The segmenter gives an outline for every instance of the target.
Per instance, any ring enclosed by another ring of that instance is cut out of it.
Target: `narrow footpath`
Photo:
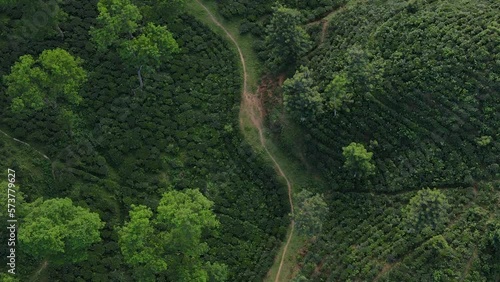
[[[280,281],[280,277],[283,265],[291,239],[294,234],[294,226],[295,224],[293,219],[294,211],[294,207],[292,195],[293,193],[292,185],[282,168],[275,158],[267,148],[263,130],[263,110],[262,105],[257,97],[248,91],[248,76],[245,58],[241,49],[237,41],[234,37],[216,18],[213,14],[200,0],[195,0],[207,13],[214,24],[224,31],[227,36],[234,44],[239,54],[243,71],[243,83],[241,111],[247,115],[251,120],[254,127],[258,130],[260,143],[266,153],[274,164],[277,171],[281,177],[283,177],[287,184],[290,209],[292,217],[290,225],[290,231],[280,259],[280,265],[274,281],[276,282]],[[241,123],[241,117],[240,119],[240,125]]]

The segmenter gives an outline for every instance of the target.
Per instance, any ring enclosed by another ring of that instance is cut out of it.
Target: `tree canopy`
[[[12,102],[11,106],[13,111],[18,112],[25,110],[39,110],[46,107],[58,108],[59,104],[75,105],[79,104],[82,99],[78,93],[82,85],[87,79],[87,73],[81,66],[83,61],[79,57],[74,57],[66,51],[59,48],[43,51],[37,59],[30,55],[21,56],[17,62],[12,67],[9,75],[4,76],[4,80],[7,86],[7,95],[12,98]]]
[[[135,32],[139,29],[142,16],[138,7],[128,0],[100,0],[97,5],[99,13],[97,21],[100,25],[99,29],[92,27],[90,33],[99,50],[107,50],[110,46],[118,44],[119,45],[125,40],[133,38]]]
[[[179,52],[179,47],[171,32],[164,26],[157,26],[156,24],[144,20],[142,15],[140,9],[129,0],[100,0],[98,4],[99,15],[97,21],[100,27],[96,28],[92,27],[90,33],[94,42],[99,50],[103,51],[107,50],[111,47],[115,48],[124,62],[130,66],[138,69],[138,78],[142,88],[143,82],[141,72],[144,67],[149,70],[158,68],[163,63],[170,59],[172,54]]]
[[[266,32],[265,43],[268,54],[267,65],[273,70],[278,71],[283,69],[284,67],[295,64],[298,58],[311,48],[312,44],[308,35],[302,27],[300,26],[302,19],[300,11],[282,6],[276,6],[273,10],[273,14],[270,23],[267,27]]]
[[[416,195],[412,197],[408,205],[403,209],[404,221],[407,227],[418,232],[420,232],[429,227],[431,231],[441,230],[444,226],[448,219],[448,211],[450,207],[445,195],[437,189],[427,189],[429,188],[418,191]]]
[[[349,83],[346,72],[341,72],[343,73],[336,74],[326,88],[323,96],[326,102],[326,107],[329,111],[333,110],[336,117],[338,109],[345,107],[345,104],[353,102],[353,95],[351,90],[349,86]]]
[[[312,119],[323,112],[323,100],[313,79],[311,71],[306,67],[302,66],[295,74],[293,77],[286,80],[283,85],[284,104],[286,108],[296,120],[301,122],[308,121]]]
[[[296,209],[295,216],[294,220],[299,234],[309,236],[309,237],[319,235],[322,229],[323,223],[328,212],[328,207],[321,194],[314,194],[304,189],[296,195]]]
[[[142,34],[130,40],[124,41],[119,55],[126,61],[133,65],[142,65],[154,67],[160,66],[163,61],[171,58],[172,54],[179,51],[178,45],[172,35],[165,26],[158,26],[152,23],[148,23],[144,29]]]
[[[372,175],[375,173],[375,165],[371,161],[373,153],[366,150],[363,144],[352,142],[347,146],[343,148],[343,155],[345,159],[344,166],[347,169],[353,172],[355,177],[364,177]]]
[[[203,234],[213,230],[220,225],[212,210],[213,203],[206,198],[197,190],[189,189],[181,192],[175,190],[164,194],[157,209],[157,213],[154,218],[152,210],[144,206],[132,206],[130,213],[130,219],[119,231],[119,243],[126,262],[136,268],[140,281],[155,281],[154,275],[164,273],[173,281],[224,281],[226,274],[225,266],[203,260],[202,256],[208,252],[208,246],[203,240]]]
[[[34,202],[27,205],[25,209],[27,213],[23,219],[23,223],[19,227],[18,238],[22,250],[27,253],[38,259],[46,259],[56,264],[62,264],[70,262],[78,262],[87,259],[87,249],[93,244],[100,241],[100,231],[105,225],[100,219],[98,214],[91,212],[87,209],[73,205],[72,201],[67,198],[57,198],[46,200],[39,198]]]

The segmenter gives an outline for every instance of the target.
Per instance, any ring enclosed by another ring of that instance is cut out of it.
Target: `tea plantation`
[[[88,0],[0,0],[0,161],[2,165],[0,221],[16,218],[16,232],[0,232],[1,281],[169,281],[173,282],[238,281],[500,281],[500,2],[495,0],[323,0],[308,1],[194,0]],[[7,244],[16,235],[15,247]]]

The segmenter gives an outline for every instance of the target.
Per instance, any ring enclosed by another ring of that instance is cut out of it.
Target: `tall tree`
[[[352,103],[353,94],[350,90],[348,78],[346,73],[342,71],[342,73],[334,75],[333,79],[328,85],[325,90],[324,95],[324,99],[326,102],[326,109],[334,111],[334,116],[338,115],[337,114],[337,110],[344,106],[347,103]]]
[[[312,72],[307,67],[301,66],[300,68],[293,77],[286,80],[283,85],[284,104],[286,108],[292,115],[295,119],[301,122],[307,121],[312,119],[323,112],[323,100],[312,77]]]
[[[71,105],[80,104],[81,98],[78,93],[82,85],[87,79],[86,71],[81,67],[82,59],[73,56],[63,49],[58,48],[51,50],[44,50],[37,60],[30,55],[23,55],[12,67],[9,75],[4,76],[4,80],[7,86],[7,95],[13,98],[11,106],[14,112],[20,112],[24,110],[39,110],[48,106],[57,109],[61,103]]]
[[[134,35],[139,28],[140,22],[142,20],[142,16],[138,7],[128,0],[100,0],[97,5],[99,13],[97,20],[101,27],[97,28],[91,27],[90,33],[94,42],[97,46],[98,50],[103,51],[107,50],[111,46],[120,44],[125,40],[134,38]]]
[[[224,265],[204,261],[202,257],[208,250],[208,245],[201,240],[204,232],[213,230],[220,225],[212,210],[213,203],[204,197],[198,190],[189,189],[182,192],[176,191],[167,192],[163,196],[158,207],[156,215],[153,219],[153,212],[145,206],[133,206],[130,215],[130,220],[119,231],[119,243],[126,262],[134,267],[141,281],[155,281],[155,274],[163,274],[173,281],[224,281],[227,271]]]
[[[368,152],[363,145],[358,143],[352,142],[347,146],[343,148],[343,155],[345,159],[344,167],[354,173],[354,177],[366,177],[375,174],[375,165],[371,161],[373,154],[372,152]]]
[[[99,50],[104,51],[112,47],[116,48],[124,61],[131,66],[136,68],[141,89],[143,87],[142,70],[147,69],[149,70],[158,68],[161,64],[169,60],[172,54],[179,52],[179,47],[170,31],[165,26],[157,26],[152,23],[147,23],[143,24],[143,17],[138,7],[128,0],[99,0],[98,5],[99,16],[97,18],[100,27],[96,28],[92,27],[90,33]]]
[[[135,66],[139,66],[138,74],[140,83],[140,87],[143,87],[143,81],[141,77],[141,71],[144,67],[149,70],[159,67],[163,61],[169,60],[172,56],[172,54],[179,51],[178,45],[170,32],[163,26],[157,26],[152,23],[148,23],[144,29],[142,34],[130,40],[123,42],[120,52],[120,56],[126,61]]]
[[[422,189],[413,197],[411,199],[408,205],[402,210],[406,227],[419,233],[428,227],[432,231],[438,231],[445,227],[444,226],[448,219],[448,210],[450,206],[444,194],[436,189]]]
[[[347,50],[347,64],[344,70],[347,75],[347,78],[350,86],[354,93],[362,97],[373,95],[375,90],[379,87],[382,80],[382,76],[384,71],[384,60],[367,52],[367,51],[356,45],[355,45]]]
[[[278,6],[273,9],[273,15],[270,22],[266,30],[265,44],[268,51],[268,58],[267,63],[270,68],[275,71],[279,71],[288,65],[294,65],[299,57],[309,50],[311,48],[312,44],[309,36],[301,26],[301,15],[299,11],[281,6]]]
[[[328,212],[328,207],[324,200],[322,195],[318,194],[313,194],[305,189],[296,195],[296,203],[297,201],[295,216],[295,223],[299,234],[309,236],[309,237],[318,235],[321,231],[326,215]]]
[[[87,255],[86,251],[93,244],[100,241],[100,231],[105,225],[100,219],[98,213],[93,213],[86,209],[74,205],[70,199],[66,198],[57,198],[44,201],[41,198],[25,206],[27,213],[19,227],[18,238],[21,249],[38,259],[42,259],[50,261],[57,264],[63,264],[69,262],[78,262],[86,259]]]
[[[132,209],[129,213],[130,219],[119,231],[119,242],[122,253],[127,263],[135,267],[136,272],[139,277],[145,281],[155,281],[154,277],[154,273],[159,273],[167,269],[167,264],[163,257],[163,253],[158,251],[161,247],[161,241],[159,237],[155,235],[155,231],[151,223],[152,211],[148,208],[144,206],[134,206],[133,204]]]

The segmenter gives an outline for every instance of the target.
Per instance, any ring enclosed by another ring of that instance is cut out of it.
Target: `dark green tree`
[[[346,77],[350,87],[355,94],[361,96],[368,96],[372,95],[382,81],[382,76],[384,69],[384,63],[383,59],[372,55],[357,45],[355,45],[347,50],[347,64],[344,70],[347,76]]]
[[[26,213],[22,223],[19,226],[18,239],[22,250],[36,258],[58,264],[72,263],[81,261],[87,259],[87,249],[93,244],[100,241],[100,230],[106,225],[100,220],[98,213],[92,213],[87,209],[73,205],[72,201],[67,198],[59,198],[44,200],[40,198],[34,202],[29,204],[25,207]]]
[[[493,229],[489,235],[489,238],[496,251],[500,254],[500,224],[497,224],[496,228],[494,230]]]
[[[497,219],[497,221],[492,221],[488,223],[489,228],[488,241],[488,246],[489,246],[493,247],[491,249],[493,258],[492,258],[494,262],[499,262],[500,260],[500,223]],[[498,263],[493,263],[491,271],[492,272],[492,276],[496,279],[500,277],[500,264]]]
[[[273,15],[270,24],[267,26],[266,31],[265,43],[268,54],[267,64],[269,68],[275,71],[279,71],[289,65],[294,65],[299,57],[307,52],[311,48],[312,44],[308,34],[305,31],[300,25],[302,17],[299,11],[281,6],[278,6],[273,8]]]
[[[326,109],[331,111],[332,109],[334,112],[334,116],[338,115],[336,111],[346,105],[345,104],[353,102],[353,94],[351,91],[347,75],[344,71],[342,73],[334,75],[333,80],[329,83],[324,92],[324,99],[326,103]]]
[[[136,2],[139,6],[143,15],[149,19],[153,21],[163,20],[169,22],[175,19],[179,14],[183,12],[185,8],[186,2],[185,0],[147,0],[145,1],[138,1]],[[165,13],[166,10],[169,13]]]
[[[363,145],[358,143],[352,142],[347,146],[343,148],[343,155],[345,159],[344,166],[343,167],[354,173],[354,177],[366,177],[375,174],[375,166],[371,161],[373,154],[372,152],[368,152]]]
[[[63,49],[58,48],[51,50],[44,50],[37,60],[30,55],[25,55],[20,57],[19,61],[14,64],[9,75],[3,76],[7,87],[7,95],[12,98],[12,102],[11,106],[13,111],[18,112],[25,110],[39,110],[49,106],[54,109],[59,109],[60,105],[78,105],[82,99],[78,93],[82,85],[87,79],[87,72],[81,67],[82,61],[78,56],[76,58]]]
[[[141,281],[155,281],[155,274],[163,274],[173,281],[224,281],[228,270],[222,264],[205,262],[201,257],[208,252],[208,245],[202,241],[204,232],[210,231],[218,227],[219,223],[212,210],[213,203],[206,198],[197,190],[188,189],[182,192],[176,191],[168,192],[164,194],[157,209],[157,213],[154,219],[152,210],[144,206],[132,206],[130,213],[130,219],[119,231],[119,243],[126,262],[134,267]]]
[[[296,208],[294,218],[297,229],[297,231],[300,235],[304,235],[310,237],[318,235],[321,232],[324,221],[328,212],[328,207],[324,200],[322,195],[318,194],[314,194],[304,189],[296,195]]]
[[[323,112],[323,100],[312,77],[312,72],[307,67],[301,66],[300,68],[293,77],[286,80],[283,85],[284,104],[288,112],[298,121],[303,122],[312,119]]]
[[[448,211],[450,206],[444,194],[436,189],[427,189],[429,188],[418,191],[416,195],[412,197],[409,203],[402,211],[404,218],[404,223],[408,229],[413,230],[419,233],[428,228],[431,232],[442,230],[448,220]]]
[[[18,40],[24,38],[34,40],[41,40],[58,34],[64,38],[64,34],[60,27],[60,23],[68,18],[68,14],[61,9],[60,5],[64,0],[48,0],[42,1],[20,0],[0,0],[0,7],[9,7],[21,12],[22,14],[21,18],[14,20],[15,23],[14,34],[10,34],[10,39]]]

